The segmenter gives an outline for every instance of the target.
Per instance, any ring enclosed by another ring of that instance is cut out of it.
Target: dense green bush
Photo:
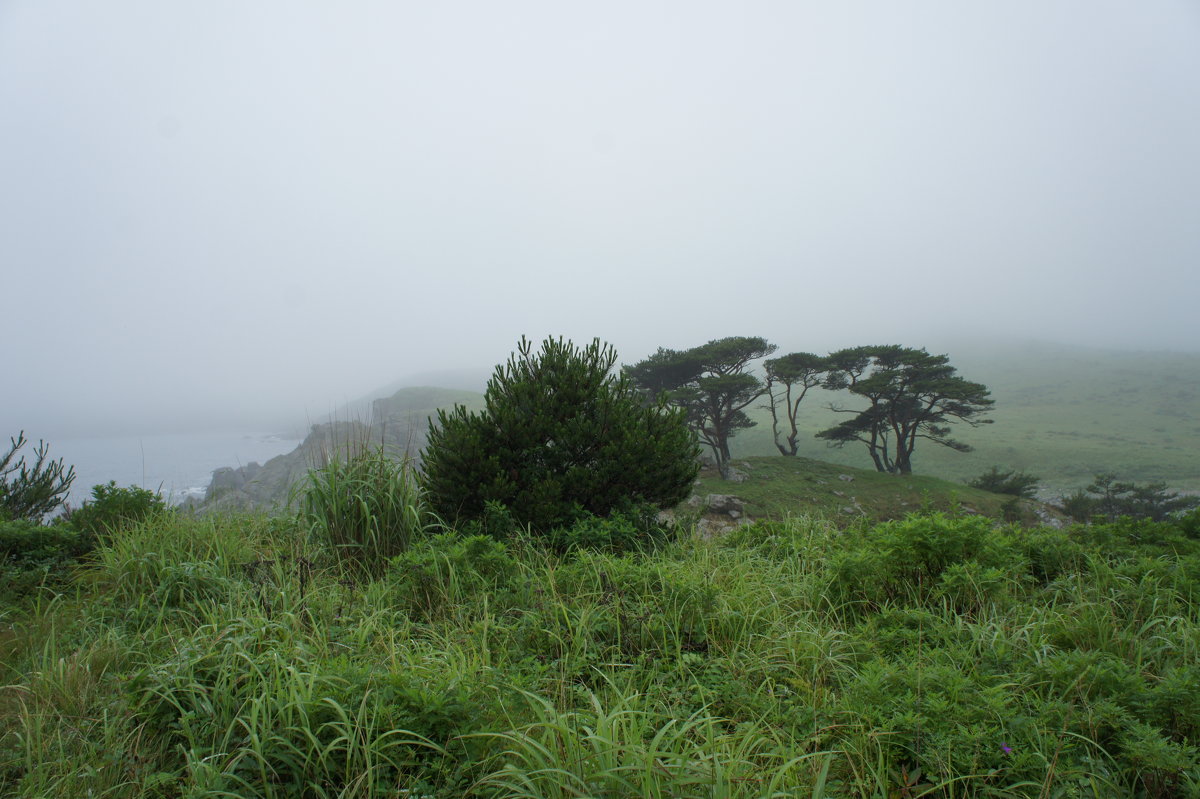
[[[977,516],[954,518],[939,513],[906,518],[869,527],[847,541],[848,545],[833,554],[831,595],[845,602],[864,602],[872,608],[889,601],[919,602],[939,592],[952,597],[964,598],[975,588],[980,589],[974,598],[981,601],[997,596],[1008,574],[1020,574],[1026,570],[1016,543],[1008,534],[995,528],[992,520]]]
[[[626,656],[675,654],[705,647],[710,624],[716,609],[716,590],[704,576],[684,567],[666,562],[649,562],[635,555],[614,556],[582,551],[576,559],[558,568],[554,574],[553,590],[557,596],[570,598],[570,603],[579,614],[574,621],[579,625],[570,635],[588,635],[598,654],[612,646]]]
[[[432,505],[447,521],[461,524],[483,517],[489,500],[507,507],[516,521],[542,535],[558,527],[566,527],[589,514],[600,517],[629,502],[669,507],[686,498],[697,472],[697,448],[681,411],[661,402],[647,404],[627,378],[612,371],[617,358],[613,349],[596,340],[583,349],[561,339],[547,339],[537,354],[524,338],[507,364],[497,368],[487,387],[484,410],[476,414],[459,405],[451,412],[439,411],[436,424],[431,421],[428,444],[423,454],[424,481]]]
[[[1078,571],[1086,561],[1087,548],[1079,541],[1071,536],[1069,531],[1044,527],[1026,531],[1019,539],[1021,549],[1029,565],[1029,573],[1043,585],[1063,575]]]
[[[127,525],[138,523],[167,510],[167,506],[161,494],[136,486],[118,487],[114,480],[104,485],[97,485],[92,488],[91,499],[84,502],[82,506],[70,512],[67,518],[70,524],[83,533],[94,535],[106,535]]]
[[[32,566],[44,563],[54,563],[76,559],[84,555],[92,549],[92,545],[71,528],[63,525],[44,526],[26,520],[0,522],[0,562],[18,566]]]
[[[387,457],[381,449],[363,451],[346,459],[335,458],[322,468],[311,470],[299,493],[299,512],[302,522],[316,539],[329,548],[342,563],[374,573],[382,571],[388,559],[398,554],[436,526],[436,521],[429,511],[410,462],[397,462]]]

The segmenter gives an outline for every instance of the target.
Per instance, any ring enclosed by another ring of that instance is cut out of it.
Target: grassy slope
[[[423,386],[401,388],[389,396],[375,400],[376,407],[380,407],[393,414],[422,414],[429,415],[439,408],[449,408],[457,404],[466,405],[469,409],[476,410],[483,407],[483,398],[480,393],[469,390]]]
[[[998,518],[1003,516],[1002,505],[1010,498],[928,476],[901,477],[802,457],[790,458],[777,456],[750,458],[736,461],[734,465],[748,476],[743,483],[724,482],[714,472],[706,471],[696,489],[697,493],[734,494],[747,502],[746,511],[751,517],[784,518],[790,515],[811,515],[840,520],[865,519],[876,521],[901,518],[914,511],[959,509]],[[1023,516],[1033,520],[1029,507],[1023,507]]]
[[[950,350],[951,359],[964,377],[988,385],[996,402],[993,424],[972,429],[959,424],[956,435],[975,449],[965,455],[924,442],[913,453],[916,472],[962,482],[981,473],[994,464],[1039,475],[1047,489],[1058,492],[1085,486],[1097,472],[1113,472],[1123,479],[1140,481],[1163,480],[1176,489],[1200,490],[1200,461],[1193,456],[1200,448],[1200,354],[1117,352],[1037,344],[1001,348]],[[831,401],[846,398],[819,391],[806,399],[801,411],[801,454],[840,464],[870,467],[869,457],[861,445],[832,450],[811,436],[838,418],[825,407]],[[760,425],[741,434],[735,441],[735,456],[776,454],[771,438],[770,421],[764,410],[757,415]]]
[[[426,538],[376,580],[337,568],[332,546],[315,541],[296,520],[169,515],[111,533],[91,555],[19,606],[0,607],[0,797],[231,797],[560,799],[571,796],[773,799],[779,797],[1156,797],[1195,796],[1200,788],[1200,602],[1197,544],[1155,528],[1023,532],[994,528],[987,520],[935,517],[876,528],[840,530],[810,519],[750,527],[710,541],[687,535],[653,553],[626,557],[586,552],[563,558],[523,542]]]

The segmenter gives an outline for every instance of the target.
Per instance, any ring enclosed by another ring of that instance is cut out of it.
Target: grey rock
[[[370,423],[340,421],[314,425],[305,439],[293,452],[272,459],[264,464],[253,463],[241,468],[225,467],[216,471],[199,510],[266,510],[286,505],[293,497],[295,488],[312,469],[324,466],[332,459],[349,457],[368,448],[381,447],[386,455],[397,460],[408,458],[416,461],[426,443],[430,420],[436,417],[437,407],[460,402],[470,405],[478,396],[472,392],[457,392],[427,387],[411,388],[401,389],[391,396],[373,400]]]
[[[1064,521],[1050,512],[1044,505],[1039,504],[1034,506],[1034,512],[1039,521],[1044,525],[1056,529],[1062,529],[1064,526]]]
[[[710,494],[704,498],[704,508],[707,513],[730,515],[730,517],[734,511],[740,515],[744,513],[744,504],[742,500],[732,495]]]

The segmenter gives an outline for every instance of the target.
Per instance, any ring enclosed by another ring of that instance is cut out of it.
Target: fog
[[[520,336],[608,340],[626,361],[728,335],[762,335],[791,352],[887,341],[951,352],[957,337],[1033,338],[1109,348],[1195,351],[1200,340],[1200,6],[1190,0],[848,3],[840,2],[241,2],[0,1],[0,263],[5,339],[0,435],[52,436],[118,430],[256,428],[314,418],[385,383],[440,370],[485,371],[508,356]]]

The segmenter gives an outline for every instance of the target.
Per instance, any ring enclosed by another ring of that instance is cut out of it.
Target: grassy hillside
[[[1165,480],[1175,489],[1200,490],[1200,413],[1200,354],[1114,352],[1040,344],[999,348],[972,347],[943,349],[964,377],[988,385],[996,402],[992,424],[976,428],[957,425],[957,437],[975,447],[972,453],[957,453],[923,441],[914,452],[915,472],[961,482],[985,472],[992,464],[1040,475],[1046,488],[1060,492],[1084,486],[1098,472],[1112,472],[1122,479],[1140,481]],[[817,392],[801,407],[802,455],[841,464],[871,466],[864,446],[830,449],[812,435],[839,420],[825,407],[830,401],[845,403],[849,396]],[[759,426],[739,434],[734,443],[735,456],[775,454],[767,413],[758,411]]]
[[[1008,514],[1028,522],[1036,521],[1032,502],[1018,502],[1011,512],[1004,507],[1012,498],[923,475],[903,477],[800,457],[753,457],[735,461],[735,468],[747,476],[743,482],[733,483],[724,481],[713,471],[703,472],[696,493],[733,494],[745,501],[747,514],[753,518],[783,519],[792,516],[815,515],[842,523],[855,520],[881,521],[901,518],[916,511],[955,511],[1001,518]]]
[[[326,799],[566,799],[570,797],[712,799],[1143,797],[1149,799],[1197,796],[1200,783],[1200,543],[1171,525],[1121,524],[1063,530],[1003,528],[982,517],[931,516],[844,529],[809,518],[760,523],[708,540],[685,528],[648,553],[558,552],[526,537],[505,540],[422,533],[404,553],[370,571],[353,569],[296,517],[200,517],[166,513],[108,529],[99,539],[72,539],[70,528],[0,523],[0,604],[0,659],[0,797]]]

